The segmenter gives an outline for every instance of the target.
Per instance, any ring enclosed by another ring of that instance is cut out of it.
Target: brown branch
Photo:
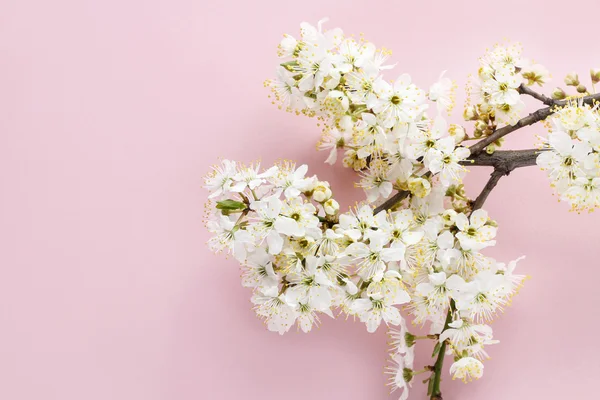
[[[374,215],[375,215],[382,211],[391,209],[393,207],[398,203],[406,198],[410,193],[409,191],[398,191],[395,195],[391,197],[382,204],[374,209]]]
[[[494,189],[501,177],[508,174],[500,170],[494,169],[487,183],[481,192],[472,204],[472,210],[474,211],[481,208],[491,192]]]
[[[483,153],[473,155],[461,163],[462,165],[469,166],[491,166],[500,169],[505,170],[509,172],[517,168],[536,165],[536,159],[540,152],[545,151],[545,149],[529,149],[525,150],[510,150],[502,151],[498,150],[491,154]]]
[[[496,151],[492,154],[482,153],[471,157],[462,163],[464,165],[489,166],[493,167],[494,169],[488,181],[479,196],[473,201],[472,206],[473,211],[481,208],[491,192],[496,186],[501,177],[508,175],[515,169],[523,167],[536,165],[536,160],[539,153],[546,150],[529,149],[525,150]]]
[[[556,101],[556,100],[553,99],[543,94],[536,92],[529,87],[523,84],[521,84],[518,89],[519,93],[528,95],[540,101],[548,106],[554,106]]]
[[[472,155],[477,155],[483,151],[485,147],[503,137],[523,127],[528,126],[545,119],[556,111],[556,106],[560,107],[568,104],[568,100],[553,100],[543,95],[537,93],[521,84],[520,89],[521,93],[529,95],[539,100],[548,105],[553,104],[548,107],[540,109],[519,120],[516,124],[505,126],[496,130],[491,134],[473,145],[469,148]],[[597,101],[600,101],[600,93],[595,94],[579,98],[577,98],[585,104],[593,104]]]

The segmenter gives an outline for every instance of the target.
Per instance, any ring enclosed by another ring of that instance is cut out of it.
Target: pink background
[[[337,164],[333,169],[323,164],[325,154],[313,151],[320,132],[313,121],[281,112],[269,102],[262,80],[274,74],[276,46],[283,32],[297,34],[299,22],[328,16],[348,33],[364,32],[375,44],[393,49],[398,72],[410,72],[417,83],[427,88],[444,68],[463,88],[467,75],[477,71],[477,58],[489,46],[505,37],[522,41],[528,55],[549,67],[558,84],[566,72],[575,68],[586,78],[589,67],[600,67],[595,19],[599,7],[596,1],[564,3],[512,1],[481,2],[322,1],[95,0],[1,0],[0,13],[0,398],[9,400],[58,399],[62,400],[313,399],[387,399],[382,370],[387,357],[384,329],[369,335],[361,323],[330,319],[310,335],[291,333],[282,337],[268,332],[250,309],[249,292],[240,286],[237,263],[209,253],[204,243],[208,237],[202,222],[205,194],[200,179],[219,156],[249,161],[261,157],[265,165],[283,157],[310,164],[310,171],[329,181],[344,208],[364,196],[352,187],[354,175]],[[484,378],[469,385],[447,379],[443,382],[444,399],[588,398],[596,396],[600,368],[597,342],[598,214],[576,215],[557,202],[542,171],[535,168],[517,171],[501,181],[485,207],[501,226],[494,254],[505,261],[526,254],[520,270],[532,276],[511,307],[493,326],[501,344],[491,348]],[[541,127],[515,133],[509,142],[516,147],[530,147]],[[477,194],[489,171],[479,168],[467,181],[471,194]],[[424,399],[423,385],[416,383],[410,399]],[[426,363],[430,348],[423,348],[418,363]]]

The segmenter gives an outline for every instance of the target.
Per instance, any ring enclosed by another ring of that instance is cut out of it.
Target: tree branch
[[[523,84],[521,84],[518,89],[518,90],[521,94],[525,94],[530,96],[540,101],[548,106],[554,106],[556,101],[556,100],[553,99],[542,94],[536,92],[529,87]]]
[[[490,178],[485,186],[472,205],[472,210],[474,211],[481,208],[491,192],[494,189],[501,177],[508,174],[496,169],[492,173]]]
[[[519,120],[516,124],[505,126],[496,130],[491,134],[473,145],[469,148],[472,155],[477,155],[483,151],[485,147],[503,137],[523,127],[528,126],[545,119],[556,111],[556,107],[561,107],[568,104],[569,100],[554,100],[544,95],[536,93],[531,89],[521,85],[519,89],[521,93],[529,95],[550,106],[538,110]],[[579,100],[586,104],[592,105],[595,101],[600,101],[600,93],[595,94],[579,98],[572,100]]]
[[[526,150],[517,150],[495,151],[493,154],[481,153],[471,156],[466,160],[460,163],[463,165],[468,166],[490,166],[510,172],[517,168],[536,165],[536,160],[541,151],[546,151],[546,149],[528,149]]]
[[[382,204],[380,206],[376,207],[374,211],[374,215],[375,215],[384,210],[388,210],[390,209],[398,203],[406,198],[410,193],[409,191],[398,191],[398,192],[387,200]]]

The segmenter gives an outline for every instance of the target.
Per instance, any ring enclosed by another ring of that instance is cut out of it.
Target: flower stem
[[[427,335],[425,336],[415,336],[415,340],[433,339],[437,339],[439,337],[436,335]]]
[[[446,348],[446,340],[440,344],[438,356],[435,362],[433,372],[430,378],[430,389],[429,394],[431,395],[430,400],[442,400],[441,390],[440,387],[442,370]],[[449,326],[452,320],[452,313],[455,307],[453,299],[451,302],[446,318],[444,328],[442,332],[446,330]]]

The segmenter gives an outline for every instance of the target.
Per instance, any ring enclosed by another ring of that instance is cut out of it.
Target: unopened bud
[[[420,198],[424,198],[430,193],[431,189],[431,185],[429,181],[423,178],[410,178],[409,180],[408,187],[411,193]]]
[[[600,82],[600,68],[590,69],[590,75],[592,83],[595,84]]]
[[[485,122],[481,120],[478,120],[475,125],[475,128],[478,130],[483,132],[484,131],[488,128],[488,124]]]
[[[495,152],[496,148],[497,147],[493,144],[491,144],[486,147],[486,153],[489,154],[493,154]]]
[[[329,187],[329,184],[326,182],[320,181],[322,182],[318,182],[313,191],[312,195],[314,200],[320,203],[322,203],[330,199],[332,195],[332,193]]]
[[[456,211],[452,209],[447,209],[442,215],[442,219],[444,223],[446,226],[450,226],[454,224],[455,216],[456,218],[457,213]]]
[[[464,111],[463,116],[466,121],[470,121],[478,119],[477,118],[477,111],[475,106],[467,106]]]
[[[577,86],[580,84],[578,76],[575,72],[571,72],[565,77],[564,81],[566,85],[571,86]]]
[[[338,213],[339,211],[339,204],[336,200],[332,199],[328,199],[323,205],[326,214],[329,215],[334,215]]]
[[[567,96],[565,92],[562,88],[558,87],[554,89],[552,93],[552,98],[555,100],[562,100],[566,98]]]
[[[455,143],[458,144],[462,142],[465,138],[466,137],[466,133],[465,129],[461,126],[456,124],[451,124],[449,128],[449,132],[450,136],[453,136],[455,140]]]
[[[576,89],[578,93],[586,93],[587,91],[587,89],[584,85],[580,84],[579,84]]]

